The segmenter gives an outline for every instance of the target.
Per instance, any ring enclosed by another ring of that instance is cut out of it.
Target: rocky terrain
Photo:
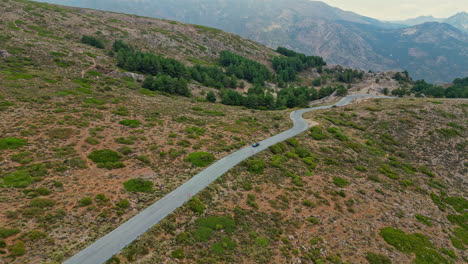
[[[115,40],[123,40],[136,48],[179,60],[186,65],[217,65],[219,52],[228,50],[264,64],[271,70],[271,58],[280,54],[253,41],[208,27],[93,10],[63,7],[23,0],[0,0],[0,209],[0,263],[60,263],[166,194],[214,160],[291,127],[288,110],[256,110],[207,102],[206,94],[213,91],[219,98],[219,90],[191,80],[188,85],[193,96],[185,97],[142,88],[143,75],[116,67],[116,56],[111,48]],[[309,115],[308,120],[319,123],[320,131],[314,130],[273,148],[237,167],[118,255],[108,263],[206,263],[227,262],[242,263],[265,262],[320,263],[363,262],[368,252],[381,254],[369,258],[391,258],[394,263],[406,263],[416,255],[426,254],[438,260],[429,263],[462,263],[467,257],[462,249],[466,246],[466,191],[466,156],[466,103],[420,99],[403,99],[399,101],[379,100]],[[395,72],[353,72],[363,75],[344,84],[336,78],[346,69],[340,66],[326,66],[319,72],[315,67],[302,72],[294,84],[321,88],[345,84],[349,93],[383,94],[410,84],[394,80]],[[382,238],[382,227],[399,228],[409,234],[420,232],[431,240],[422,242],[429,251],[419,248],[401,250]],[[102,48],[82,43],[84,36],[96,36]],[[275,83],[266,82],[273,92],[281,90]],[[244,90],[255,85],[245,80]]]

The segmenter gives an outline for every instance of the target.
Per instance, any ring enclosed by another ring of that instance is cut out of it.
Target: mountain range
[[[448,82],[458,77],[468,76],[468,37],[466,33],[467,15],[463,12],[443,21],[428,17],[394,23],[382,21],[339,9],[318,1],[300,0],[182,0],[175,1],[159,0],[104,0],[100,1],[86,0],[50,0],[46,2],[59,4],[135,14],[145,16],[175,20],[217,28],[249,38],[273,48],[283,46],[307,54],[319,55],[325,58],[329,63],[375,71],[398,70],[408,70],[414,79],[424,79],[436,83]],[[428,23],[418,24],[419,21]]]
[[[400,24],[406,26],[412,26],[428,22],[433,22],[446,23],[451,25],[457,28],[461,31],[465,33],[468,33],[468,13],[463,11],[456,14],[448,18],[436,18],[433,16],[420,16],[416,18],[404,20],[396,21],[391,21],[390,23]]]

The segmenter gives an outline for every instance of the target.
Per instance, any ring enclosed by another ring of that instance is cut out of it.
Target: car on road
[[[254,147],[254,148],[259,146],[261,144],[257,142],[253,144],[252,143],[252,147]]]

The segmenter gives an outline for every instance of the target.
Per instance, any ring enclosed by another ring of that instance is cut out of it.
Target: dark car
[[[252,147],[257,147],[261,144],[257,142],[257,143],[252,144]]]

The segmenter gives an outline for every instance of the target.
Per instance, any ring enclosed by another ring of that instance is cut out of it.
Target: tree
[[[206,97],[206,100],[213,103],[216,102],[216,96],[214,92],[213,91],[209,91]]]
[[[348,94],[348,90],[342,85],[339,85],[337,89],[336,90],[336,95],[339,96],[346,96]]]

